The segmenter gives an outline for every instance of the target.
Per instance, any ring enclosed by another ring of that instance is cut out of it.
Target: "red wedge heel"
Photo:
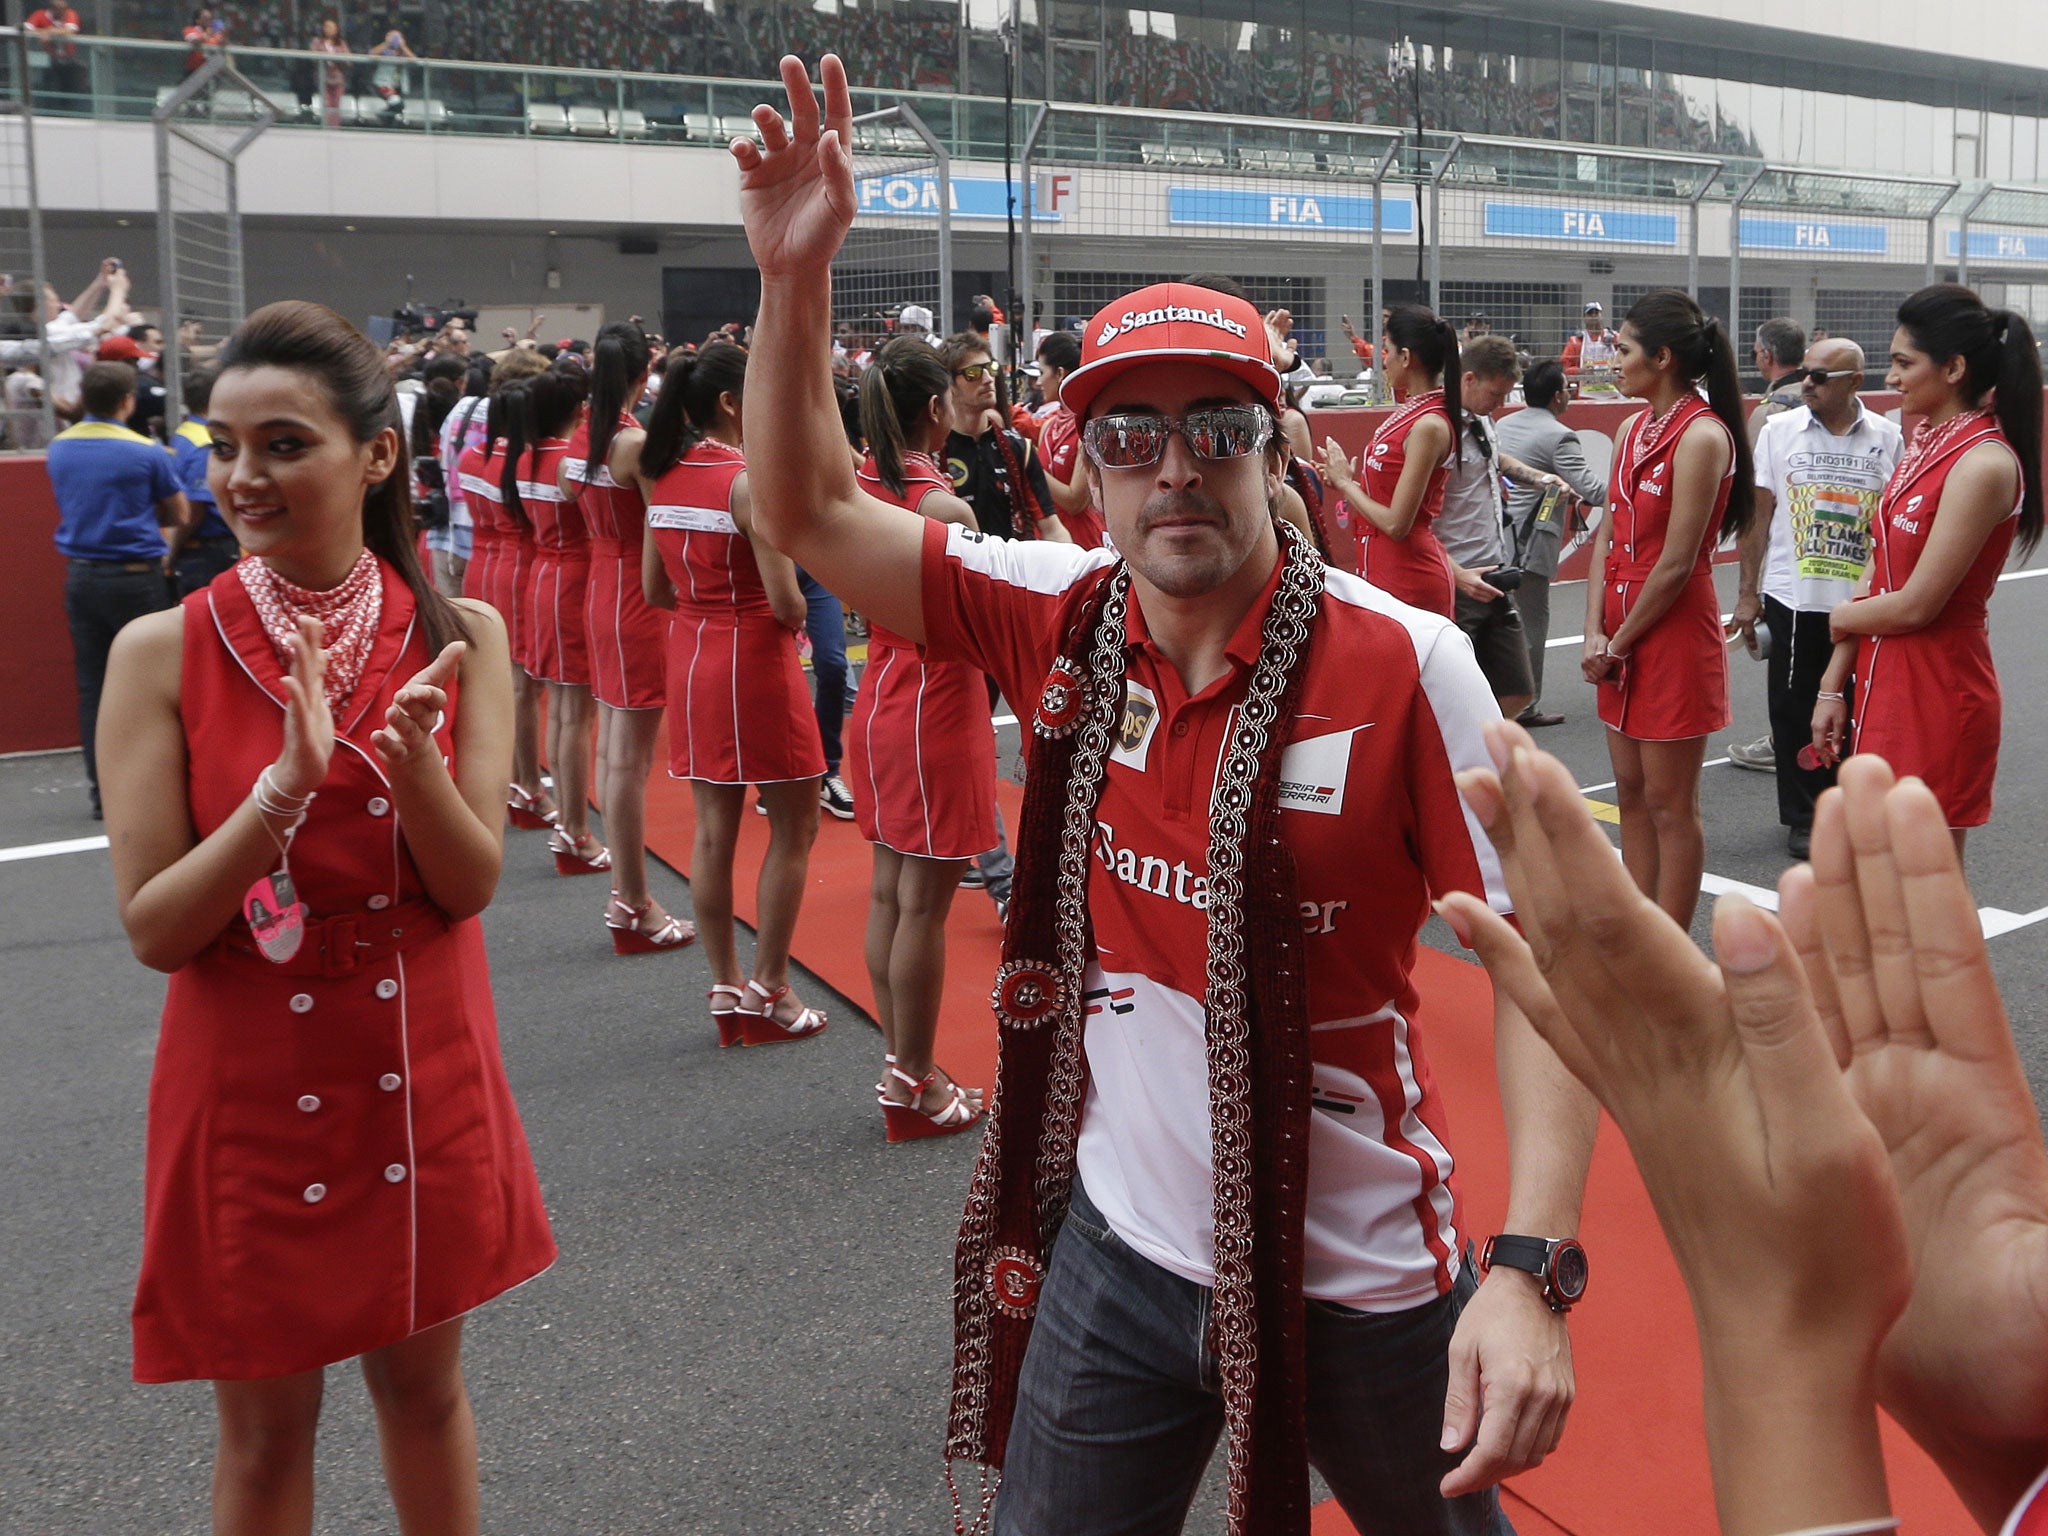
[[[664,920],[650,929],[642,925],[653,907],[651,899],[636,908],[627,904],[614,895],[608,904],[605,917],[606,926],[610,931],[616,955],[629,955],[670,951],[687,947],[697,936],[694,925],[672,915],[665,915]]]
[[[891,1143],[957,1134],[972,1128],[984,1117],[984,1107],[973,1091],[947,1079],[943,1099],[935,1110],[923,1107],[926,1093],[940,1086],[940,1070],[935,1066],[921,1079],[913,1078],[896,1066],[892,1057],[887,1068],[887,1076],[910,1092],[907,1103],[881,1097],[887,1140]]]
[[[715,983],[706,995],[712,1006],[711,1014],[719,1034],[719,1043],[722,1048],[741,1044],[741,1031],[737,1016],[737,1001],[745,996],[742,987]],[[718,1005],[721,996],[734,1000],[730,1006],[721,1009]]]
[[[774,1005],[790,991],[786,983],[770,992],[752,979],[746,985],[747,991],[760,999],[762,1005],[758,1010],[737,1006],[733,1012],[739,1027],[741,1042],[748,1047],[808,1038],[822,1032],[829,1021],[823,1011],[807,1007],[786,1024],[773,1017]]]
[[[549,842],[558,875],[567,876],[604,873],[611,868],[610,851],[587,832],[579,842],[571,842],[563,831],[557,829]]]
[[[507,804],[508,818],[514,828],[525,830],[550,830],[558,825],[559,811],[544,812],[538,809],[546,794],[530,795],[516,783],[509,787]]]

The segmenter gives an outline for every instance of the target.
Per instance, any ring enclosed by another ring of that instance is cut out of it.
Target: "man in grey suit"
[[[1549,626],[1549,589],[1557,568],[1566,518],[1561,498],[1545,498],[1543,485],[1515,486],[1508,498],[1507,518],[1516,542],[1509,559],[1525,571],[1524,579],[1513,595],[1527,636],[1534,689],[1531,701],[1517,718],[1526,727],[1562,724],[1562,714],[1541,712],[1545,652]],[[1565,374],[1559,361],[1545,360],[1532,365],[1523,378],[1525,409],[1503,419],[1496,428],[1499,449],[1533,468],[1557,474],[1579,500],[1590,506],[1604,506],[1608,485],[1590,469],[1578,434],[1560,420],[1571,399]]]

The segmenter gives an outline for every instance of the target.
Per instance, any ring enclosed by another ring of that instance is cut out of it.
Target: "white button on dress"
[[[314,999],[310,994],[301,993],[291,996],[288,1005],[291,1011],[298,1014],[304,1014],[311,1011],[314,1005]]]
[[[402,1080],[398,1073],[387,1073],[380,1076],[378,1084],[381,1090],[389,1092],[397,1090],[401,1085]]]
[[[390,904],[390,899],[386,894],[378,893],[370,896],[366,904],[369,910],[378,911],[386,909]]]
[[[325,1198],[328,1188],[322,1183],[314,1183],[307,1186],[303,1193],[303,1197],[306,1203],[310,1204],[317,1203]]]
[[[385,1000],[389,1000],[397,995],[399,988],[398,983],[395,979],[386,977],[376,984],[375,993],[378,998]]]
[[[367,803],[366,808],[369,814],[380,817],[388,813],[390,809],[390,803],[386,798],[379,796],[371,798]]]
[[[321,1105],[321,1100],[315,1095],[308,1094],[300,1097],[297,1101],[297,1106],[301,1111],[309,1113],[317,1111]]]
[[[405,1179],[407,1171],[403,1164],[393,1163],[384,1169],[384,1175],[387,1181],[394,1183],[400,1182]]]

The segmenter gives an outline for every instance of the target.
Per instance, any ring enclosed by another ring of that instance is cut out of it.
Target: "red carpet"
[[[1521,1536],[1709,1536],[1716,1528],[1699,1408],[1700,1369],[1688,1301],[1624,1143],[1611,1125],[1604,1127],[1590,1182],[1583,1233],[1594,1263],[1590,1295],[1572,1319],[1579,1394],[1563,1446],[1553,1459],[1507,1486],[1506,1507]],[[1496,1232],[1505,1207],[1506,1147],[1492,1069],[1490,985],[1482,969],[1424,948],[1419,962],[1424,1042],[1447,1100],[1470,1232]],[[873,1004],[862,953],[871,854],[852,824],[825,817],[811,862],[811,881],[792,951],[802,963],[863,1007]],[[945,1009],[939,1032],[938,1059],[964,1083],[993,1085],[996,1034],[986,1001],[1001,939],[992,904],[980,891],[961,891],[952,914]],[[1886,1425],[1893,1497],[1907,1531],[1966,1532],[1974,1526],[1929,1461],[1898,1431]],[[651,788],[648,821],[650,850],[687,876],[693,821],[688,787],[659,774]],[[736,910],[744,920],[753,917],[753,877],[768,835],[766,819],[745,814],[736,869]],[[1315,1536],[1350,1536],[1352,1528],[1333,1503],[1317,1510]],[[1013,831],[1020,819],[1021,790],[1001,785],[1006,821]]]

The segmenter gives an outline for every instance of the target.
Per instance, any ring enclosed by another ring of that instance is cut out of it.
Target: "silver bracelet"
[[[1833,692],[1821,691],[1816,694],[1817,701],[1846,702],[1844,692]]]
[[[293,829],[303,822],[318,792],[310,792],[302,797],[291,797],[277,787],[272,776],[275,764],[270,764],[263,769],[251,791],[252,798],[260,813],[288,822]]]

